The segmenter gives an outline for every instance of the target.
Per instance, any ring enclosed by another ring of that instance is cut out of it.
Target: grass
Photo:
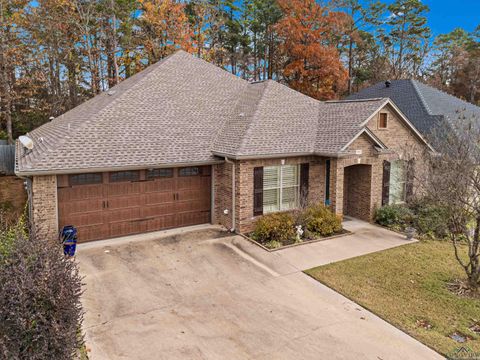
[[[462,345],[469,347],[473,352],[480,352],[480,337],[468,328],[480,320],[480,299],[460,297],[447,290],[446,284],[454,279],[464,278],[465,274],[455,259],[452,246],[449,242],[425,241],[418,243],[400,247],[308,270],[306,273],[361,305],[440,353],[448,354]],[[466,343],[460,344],[449,337],[455,331],[471,337]]]

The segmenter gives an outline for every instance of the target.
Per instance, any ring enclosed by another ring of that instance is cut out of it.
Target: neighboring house
[[[79,241],[100,239],[209,222],[222,224],[229,229],[242,232],[251,230],[255,220],[262,214],[296,208],[310,202],[327,203],[339,214],[371,220],[375,209],[383,204],[403,201],[412,189],[411,178],[405,172],[407,159],[405,149],[424,149],[429,147],[420,134],[390,99],[320,102],[273,81],[250,83],[200,59],[179,51],[28,134],[34,140],[34,148],[29,153],[17,142],[17,176],[27,177],[31,193],[33,227],[39,236],[55,237],[62,226],[72,224],[79,228]],[[416,159],[415,166],[421,166],[421,159]]]
[[[475,119],[475,121],[480,123],[480,107],[474,105],[444,92],[415,80],[405,79],[380,82],[370,87],[364,89],[348,97],[351,100],[366,99],[382,97],[387,97],[391,99],[419,131],[427,138],[433,137],[435,143],[435,137],[441,136],[434,130],[444,125],[452,127],[459,118],[464,116],[468,119]]]

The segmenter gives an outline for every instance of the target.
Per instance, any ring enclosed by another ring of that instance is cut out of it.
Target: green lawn
[[[465,274],[454,258],[452,245],[448,242],[427,241],[400,247],[308,270],[306,273],[358,303],[442,354],[447,354],[462,345],[447,337],[454,332],[460,332],[473,338],[463,344],[476,352],[480,352],[480,337],[468,328],[476,321],[480,321],[480,300],[459,297],[451,293],[446,287],[446,283],[453,278],[462,278]]]

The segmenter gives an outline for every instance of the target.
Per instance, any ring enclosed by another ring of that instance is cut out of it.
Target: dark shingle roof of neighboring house
[[[441,125],[446,123],[452,125],[458,118],[460,114],[465,115],[467,118],[476,117],[480,123],[480,107],[471,104],[437,89],[424,84],[418,81],[409,79],[405,80],[392,80],[388,88],[384,82],[380,82],[374,85],[349,96],[347,99],[363,99],[383,97],[388,97],[395,103],[406,116],[424,136],[428,136],[437,128]]]
[[[136,75],[29,133],[34,142],[33,151],[26,153],[17,141],[17,174],[24,175],[104,171],[146,168],[219,161],[219,156],[238,158],[249,158],[300,154],[339,155],[354,138],[364,131],[366,122],[375,112],[388,103],[389,99],[370,99],[358,101],[320,102],[273,81],[250,83],[188,53],[179,51]]]

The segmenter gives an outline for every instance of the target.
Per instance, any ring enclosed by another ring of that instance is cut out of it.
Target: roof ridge
[[[255,108],[250,118],[251,119],[247,125],[246,129],[245,130],[243,138],[241,140],[237,150],[237,153],[241,154],[241,152],[245,144],[247,138],[247,134],[249,134],[254,119],[257,114],[259,107],[259,105],[262,101],[264,97],[266,90],[269,86],[271,83],[268,78],[267,81],[263,81],[256,84],[262,84],[263,88],[260,96],[256,102],[255,104]],[[249,88],[247,87],[254,84],[250,84],[246,87]]]
[[[479,106],[475,104],[458,97],[447,92],[443,90],[414,79],[410,79],[415,85],[418,89],[418,84],[419,84],[428,88],[434,91],[436,91],[451,98],[461,102],[465,105],[470,106],[474,106],[480,108]],[[434,114],[429,112],[430,115],[443,115],[441,114]]]
[[[413,79],[409,79],[409,81],[412,85],[420,100],[420,101],[424,107],[427,112],[428,115],[434,115],[431,110],[422,93],[418,87],[417,81]]]
[[[346,99],[330,100],[324,101],[322,102],[326,104],[335,103],[340,103],[359,102],[378,101],[386,98],[384,97],[375,97],[377,98],[372,98],[354,99]]]

